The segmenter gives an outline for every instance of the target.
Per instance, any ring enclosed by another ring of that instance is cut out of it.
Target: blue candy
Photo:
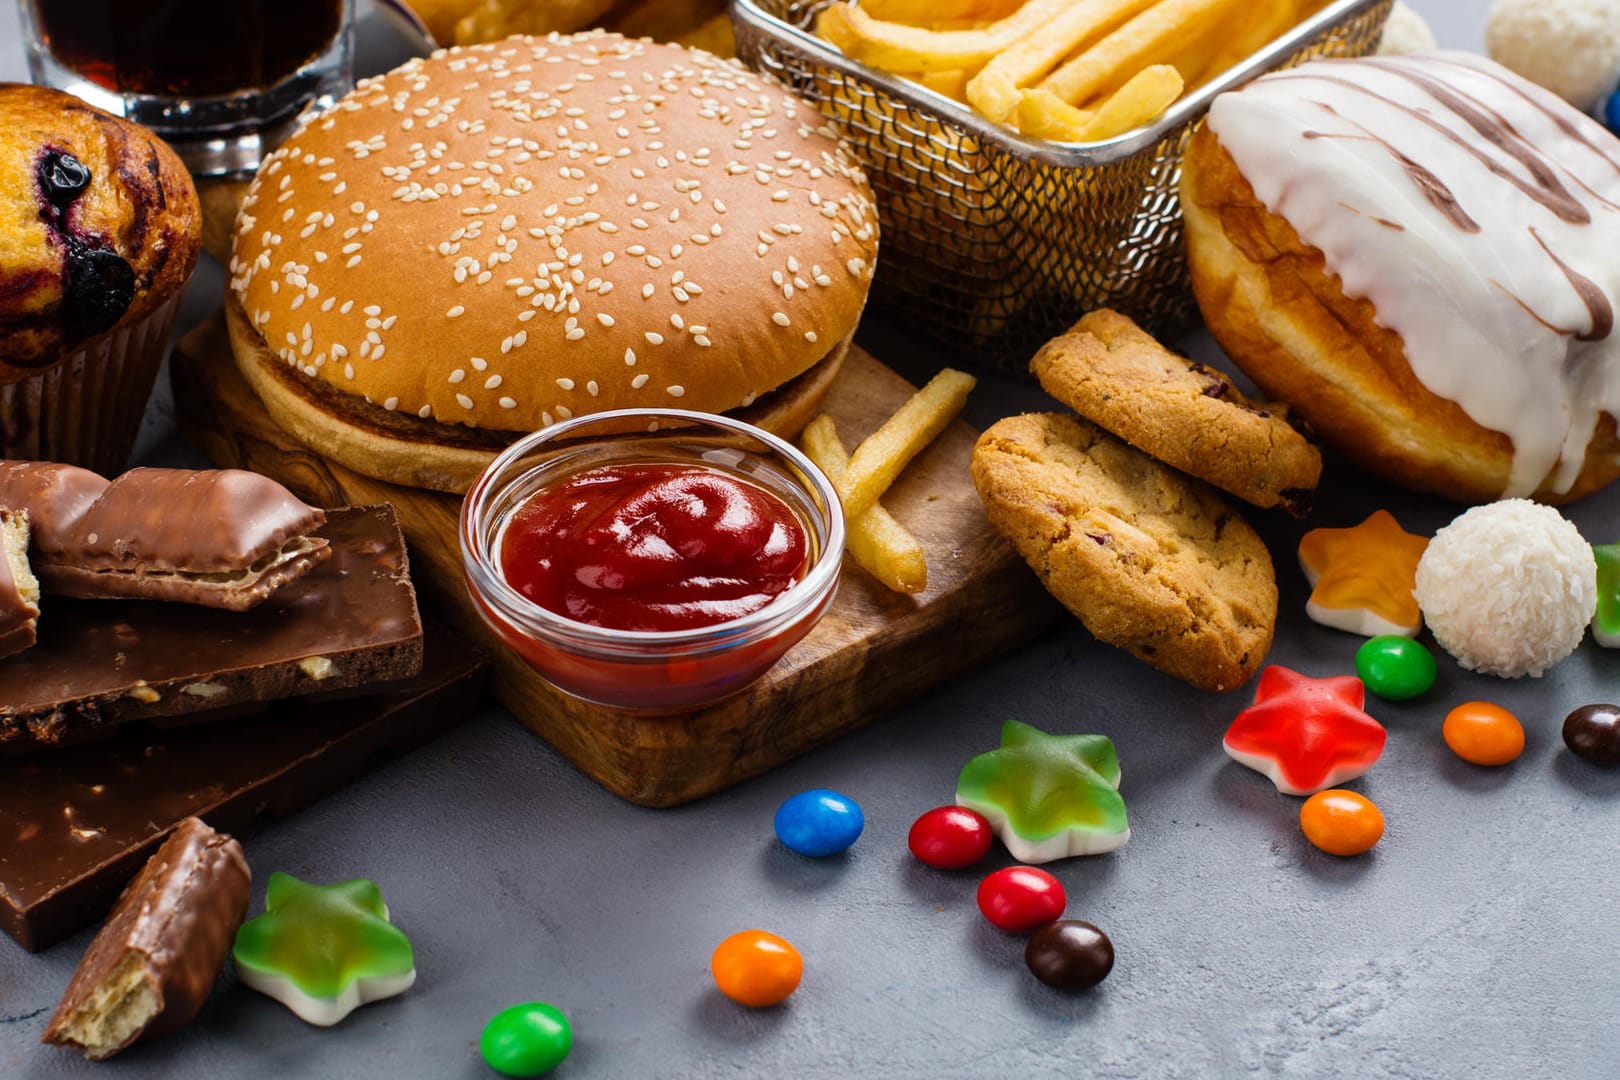
[[[1620,89],[1607,98],[1603,110],[1603,117],[1608,129],[1620,135]]]
[[[774,820],[776,834],[783,844],[799,854],[814,857],[822,857],[844,852],[858,839],[864,827],[864,816],[859,805],[850,798],[830,789],[812,789],[793,796],[786,800],[777,811]]]

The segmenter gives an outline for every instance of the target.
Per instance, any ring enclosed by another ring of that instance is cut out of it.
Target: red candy
[[[1380,757],[1387,737],[1384,727],[1362,710],[1366,692],[1359,677],[1341,676],[1315,679],[1275,664],[1264,669],[1259,677],[1254,704],[1239,713],[1225,736],[1224,747],[1233,759],[1268,776],[1282,794],[1305,795],[1343,783],[1365,773]]]
[[[1066,906],[1066,895],[1060,882],[1048,872],[1029,866],[1013,866],[996,871],[985,877],[978,887],[977,900],[980,910],[989,921],[1000,929],[1013,933],[1028,933],[1058,919]]]
[[[961,869],[977,863],[988,853],[993,839],[993,830],[988,820],[976,811],[955,805],[946,805],[929,810],[919,817],[910,829],[908,840],[909,849],[918,860],[929,866],[940,869]]]

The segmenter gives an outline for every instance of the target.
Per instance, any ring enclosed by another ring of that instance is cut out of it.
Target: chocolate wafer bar
[[[138,601],[55,600],[43,617],[36,646],[0,662],[0,752],[39,749],[99,737],[118,724],[136,720],[159,721],[242,704],[369,685],[414,676],[421,666],[421,627],[402,538],[391,506],[383,505],[333,510],[319,534],[334,554],[303,577],[277,590],[266,602],[244,613]]]
[[[110,1057],[140,1038],[172,1033],[191,1021],[204,1006],[250,901],[250,873],[239,843],[192,816],[183,820],[130,884],[86,952],[42,1036],[42,1042],[80,1048],[92,1061]]]
[[[476,714],[488,691],[489,662],[457,633],[429,624],[426,634],[422,674],[387,690],[339,701],[271,703],[263,713],[157,732],[135,724],[102,741],[56,752],[0,759],[0,928],[30,952],[45,948],[103,916],[120,891],[179,821],[194,815],[241,837],[251,831],[259,814],[288,815],[364,774],[386,755],[397,755]]]
[[[322,511],[301,502],[276,481],[244,470],[132,469],[111,481],[78,467],[53,463],[0,461],[0,505],[27,509],[32,523],[34,571],[47,593],[86,598],[134,597],[182,602],[239,611],[259,605],[281,586],[302,576],[329,555],[325,541],[314,535],[324,519]]]
[[[27,511],[0,508],[0,658],[10,656],[32,646],[36,639],[38,584],[31,572],[27,556],[29,537],[29,524]]]

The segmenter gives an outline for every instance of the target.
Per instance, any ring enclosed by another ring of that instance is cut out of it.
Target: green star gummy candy
[[[362,1004],[402,993],[415,982],[413,950],[407,937],[389,922],[389,913],[377,884],[361,878],[324,887],[276,871],[269,878],[265,913],[241,925],[234,942],[233,956],[239,977],[246,985],[280,1001],[306,1022],[330,1027]]]
[[[1113,850],[1125,844],[1130,836],[1125,805],[1117,790],[1121,771],[1113,742],[1102,735],[1053,735],[1011,719],[1003,725],[1000,748],[974,757],[962,770],[957,783],[956,803],[984,814],[1010,853],[1023,862],[1035,863]]]

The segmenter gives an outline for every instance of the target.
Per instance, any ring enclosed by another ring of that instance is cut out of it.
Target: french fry
[[[1020,103],[1020,89],[1044,76],[1069,54],[1088,47],[1159,0],[1079,0],[1040,30],[1018,41],[991,59],[967,85],[968,100],[985,116],[997,122],[1007,122]]]
[[[1190,86],[1197,86],[1230,68],[1325,6],[1328,0],[1279,0],[1275,2],[1244,9],[1242,18],[1222,25],[1220,33],[1212,35],[1202,57],[1202,63],[1178,58],[1170,59],[1180,70]]]
[[[1199,34],[1253,0],[1162,0],[1059,68],[1038,85],[1070,103],[1080,105],[1094,97],[1111,93],[1137,72],[1156,61],[1159,56],[1173,50],[1174,42]]]
[[[1026,136],[1062,142],[1081,142],[1093,116],[1091,112],[1077,108],[1063,101],[1050,91],[1038,88],[1022,92],[1014,117],[1019,131]]]
[[[1024,0],[861,0],[861,8],[874,19],[919,26],[958,21],[992,22],[1008,16],[1022,4]]]
[[[971,375],[947,367],[913,396],[855,450],[845,471],[835,482],[847,519],[858,517],[877,502],[903,468],[959,413],[976,381]]]
[[[859,565],[886,587],[896,592],[917,593],[926,589],[927,565],[921,542],[894,519],[880,503],[874,503],[862,515],[846,518],[846,549]],[[822,414],[810,422],[801,435],[801,445],[812,461],[836,483],[848,468],[848,456],[831,417]]]
[[[968,72],[959,68],[943,71],[923,73],[916,79],[921,85],[935,92],[964,104],[968,103],[966,88],[968,81]]]
[[[1063,12],[1074,0],[1030,0],[1007,17],[978,30],[935,31],[877,20],[851,4],[834,4],[824,9],[818,17],[817,32],[837,44],[848,56],[884,70],[898,73],[929,72],[953,69],[975,70],[996,54],[1038,30]]]
[[[1081,135],[1081,141],[1102,141],[1146,125],[1162,114],[1182,93],[1185,83],[1176,68],[1169,65],[1155,65],[1143,69],[1103,102],[1091,115]]]
[[[725,0],[636,0],[632,3],[618,2],[602,23],[605,28],[631,37],[645,37],[661,42],[675,41],[692,32],[712,16],[724,13]]]

